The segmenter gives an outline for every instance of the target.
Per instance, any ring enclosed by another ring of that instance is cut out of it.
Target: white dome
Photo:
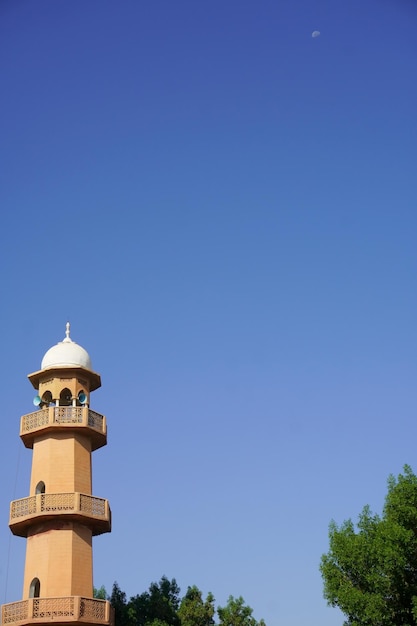
[[[66,335],[65,339],[49,349],[44,356],[42,360],[41,367],[42,370],[56,367],[67,367],[69,366],[82,367],[92,371],[92,366],[90,356],[86,350],[75,342],[71,340],[69,336],[70,330],[70,326],[67,322],[66,329]]]

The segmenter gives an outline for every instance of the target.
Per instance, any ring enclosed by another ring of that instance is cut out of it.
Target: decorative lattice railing
[[[29,600],[24,601],[16,602],[5,605],[3,605],[2,610],[2,624],[9,624],[17,622],[21,622],[27,619],[29,613],[28,609]]]
[[[113,626],[114,622],[114,613],[108,601],[90,598],[75,596],[68,597],[42,598],[35,598],[3,605],[2,608],[2,624],[29,624],[32,620],[39,624],[53,622],[80,622],[93,623]]]
[[[33,618],[38,619],[38,618],[45,619],[54,619],[66,617],[75,617],[75,597],[66,597],[62,598],[33,598]]]
[[[72,493],[65,493],[39,494],[10,502],[10,522],[16,521],[20,518],[51,513],[65,513],[85,515],[99,519],[105,520],[109,519],[110,512],[107,500],[89,495],[74,492]]]
[[[21,421],[21,435],[49,426],[59,425],[63,426],[68,425],[74,425],[87,426],[101,433],[106,434],[106,421],[104,416],[86,407],[76,407],[50,406],[22,416]]]

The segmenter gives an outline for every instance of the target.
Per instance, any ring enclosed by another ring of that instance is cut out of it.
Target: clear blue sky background
[[[38,369],[45,350],[64,338],[65,322],[71,320],[72,338],[88,350],[104,384],[93,396],[92,407],[108,416],[109,445],[94,454],[94,494],[111,499],[114,531],[95,540],[95,585],[110,588],[115,579],[128,596],[141,592],[164,574],[176,578],[183,591],[194,583],[224,604],[229,594],[241,595],[270,626],[341,626],[344,616],[324,603],[318,564],[328,545],[328,522],[357,516],[365,502],[380,512],[389,475],[408,463],[417,470],[416,432],[417,116],[417,7],[412,0],[99,0],[2,0],[0,6],[0,134],[2,415],[1,462],[3,476],[0,509],[0,601],[21,599],[25,540],[8,537],[8,501],[28,495],[31,456],[18,439],[20,415],[31,411],[34,392],[25,375]]]

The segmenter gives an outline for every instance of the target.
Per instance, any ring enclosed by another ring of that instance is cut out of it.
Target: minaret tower
[[[111,531],[111,513],[107,500],[92,495],[91,455],[93,451],[107,444],[106,420],[104,416],[90,409],[90,394],[101,386],[100,375],[93,371],[88,352],[70,338],[70,326],[67,322],[65,339],[46,352],[41,364],[41,369],[27,376],[37,392],[34,403],[39,409],[21,417],[20,436],[25,446],[33,450],[29,497],[11,502],[9,526],[13,534],[27,539],[22,601],[2,606],[2,624],[21,626],[36,624],[112,624],[112,612],[109,602],[93,598],[92,536]]]

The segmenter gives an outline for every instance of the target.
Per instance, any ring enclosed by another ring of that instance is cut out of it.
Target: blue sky
[[[28,495],[31,456],[18,439],[19,415],[30,412],[34,393],[25,375],[38,369],[45,350],[64,338],[66,319],[71,320],[71,337],[87,349],[104,385],[92,398],[92,407],[108,416],[109,445],[93,456],[94,494],[111,500],[114,532],[94,540],[95,584],[110,589],[115,579],[128,596],[139,593],[164,574],[176,578],[183,591],[194,583],[224,604],[229,594],[242,595],[268,626],[342,625],[344,616],[324,603],[318,564],[327,547],[328,521],[356,517],[365,503],[380,512],[389,475],[408,463],[417,471],[415,440],[416,393],[417,155],[416,5],[408,0],[209,0],[97,1],[3,0],[0,6],[0,201],[3,225],[0,230],[3,428],[0,448],[4,479],[0,511],[0,565],[1,602],[21,599],[25,541],[8,537],[8,501]]]

